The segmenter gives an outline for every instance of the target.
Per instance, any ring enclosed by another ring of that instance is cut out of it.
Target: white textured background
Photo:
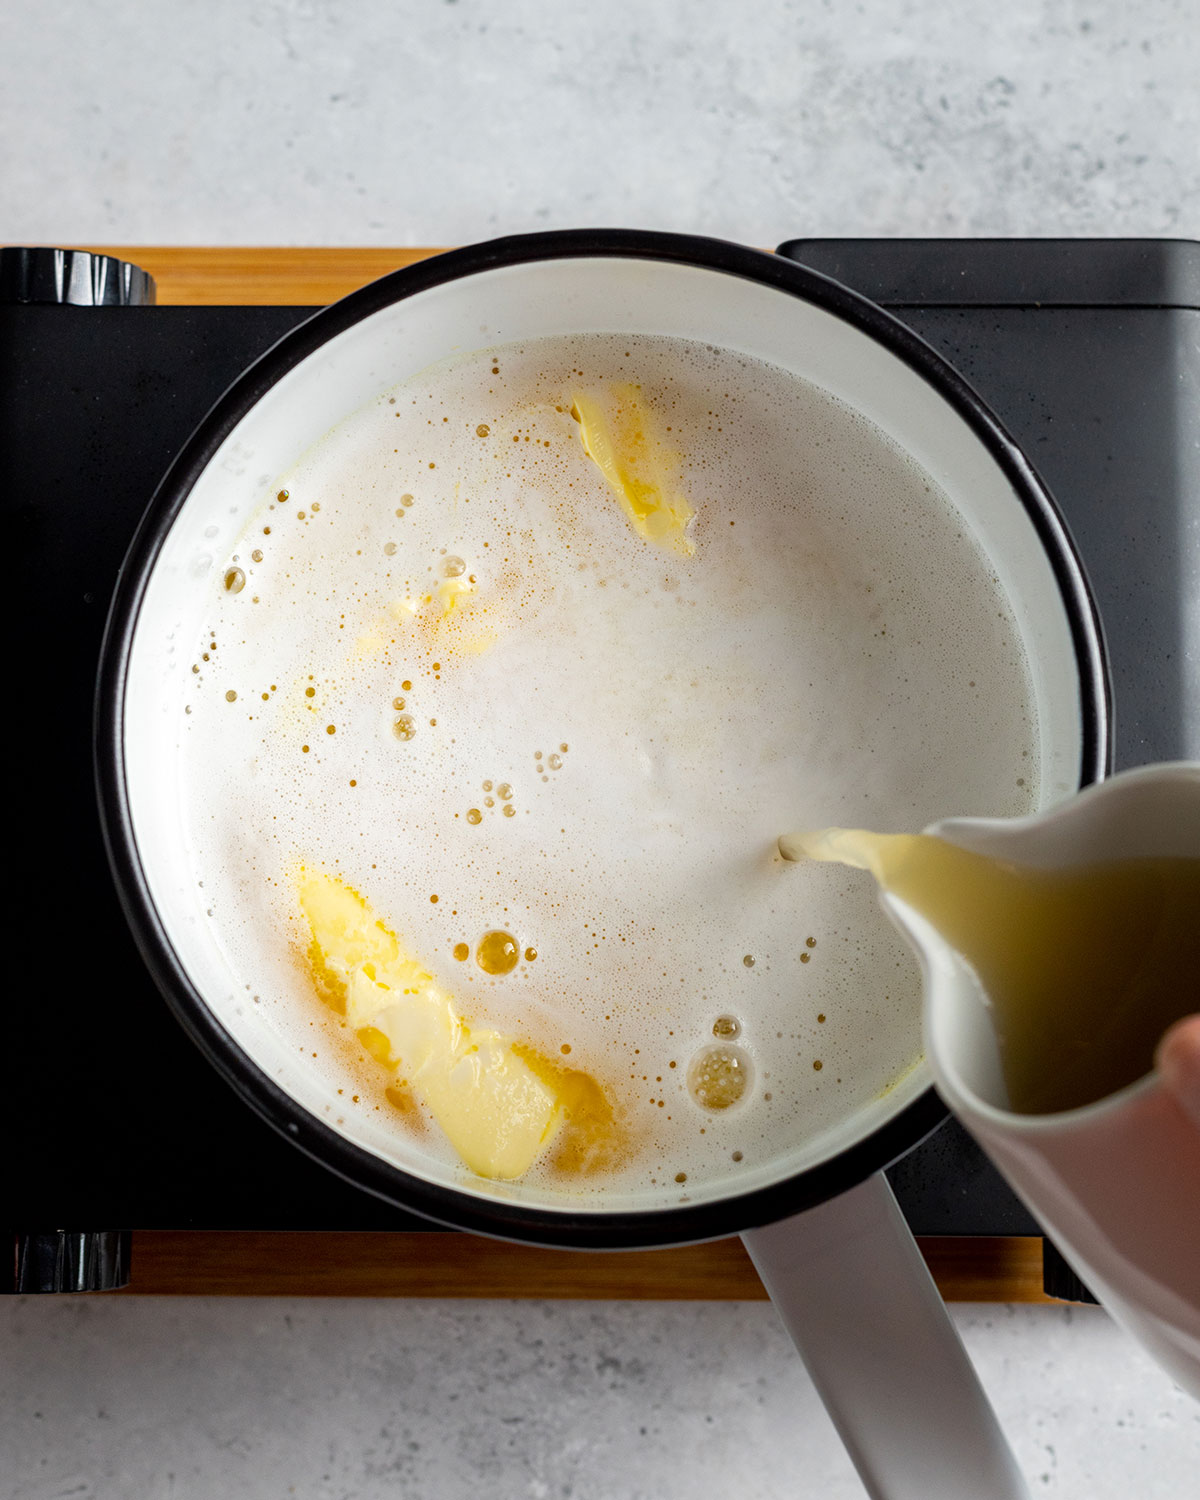
[[[706,232],[768,245],[788,235],[1200,234],[1200,11],[1195,0],[859,0],[723,0],[599,0],[591,5],[532,0],[107,0],[3,0],[0,45],[0,171],[7,238],[138,243],[444,244],[545,225],[624,224]]]
[[[864,1493],[786,1337],[766,1304],[675,1304],[255,1299],[93,1299],[28,1299],[8,1308],[0,1390],[0,1474],[5,1500],[184,1500],[271,1500],[292,1495],[332,1500],[854,1500]],[[957,1307],[954,1316],[1031,1485],[1034,1500],[1194,1500],[1200,1468],[1200,1405],[1177,1390],[1094,1309]],[[960,1500],[987,1500],[966,1487]]]
[[[606,223],[709,232],[767,245],[791,235],[1200,235],[1200,0],[881,0],[738,4],[728,0],[604,0],[591,6],[496,0],[174,0],[0,0],[0,241],[32,243],[447,244],[530,228]],[[321,1500],[601,1497],[858,1497],[859,1486],[768,1306],[750,1305],[95,1299],[11,1301],[0,1307],[0,1500],[317,1496]],[[1037,1495],[1097,1500],[1189,1500],[1200,1491],[1200,1406],[1181,1395],[1096,1310],[956,1308],[956,1318]]]

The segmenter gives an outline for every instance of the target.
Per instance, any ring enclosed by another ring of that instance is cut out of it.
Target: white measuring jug
[[[1200,1134],[1155,1070],[1102,1099],[1053,1114],[1020,1114],[1010,1109],[989,1008],[973,970],[927,921],[894,895],[884,893],[882,904],[916,949],[924,974],[924,1025],[927,1050],[939,1091],[1112,1316],[1190,1393],[1200,1398]],[[976,853],[1029,867],[1066,869],[1120,858],[1200,857],[1200,764],[1173,763],[1125,772],[1035,816],[1017,820],[951,819],[926,831]],[[1196,1010],[1200,1012],[1200,973],[1196,974]]]

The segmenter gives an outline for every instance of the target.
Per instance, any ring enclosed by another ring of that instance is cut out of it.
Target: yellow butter
[[[580,426],[584,449],[616,494],[635,531],[644,538],[690,556],[695,550],[685,528],[695,513],[678,487],[682,460],[666,440],[656,415],[642,402],[640,388],[634,384],[618,384],[603,394],[575,394],[571,411]]]
[[[475,584],[467,577],[451,577],[442,579],[435,588],[434,595],[441,608],[442,619],[451,614],[457,607],[460,599],[475,593]]]
[[[518,1053],[516,1040],[489,1029],[468,1027],[457,1015],[450,996],[436,985],[431,974],[404,952],[396,936],[375,915],[368,903],[345,883],[327,875],[305,873],[300,882],[300,902],[313,936],[308,958],[319,986],[344,1014],[355,1032],[369,1036],[371,1054],[395,1069],[422,1102],[466,1165],[481,1176],[508,1180],[524,1174],[557,1131],[562,1114],[557,1090]]]

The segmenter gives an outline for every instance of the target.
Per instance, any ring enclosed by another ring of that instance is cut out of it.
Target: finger
[[[1178,1021],[1165,1035],[1159,1045],[1156,1062],[1164,1084],[1184,1111],[1200,1129],[1200,1014]]]

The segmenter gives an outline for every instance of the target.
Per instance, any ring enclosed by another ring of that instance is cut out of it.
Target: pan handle
[[[882,1172],[833,1200],[781,1222],[743,1233],[744,1243],[872,1500],[1029,1500],[1029,1493],[991,1406]]]

